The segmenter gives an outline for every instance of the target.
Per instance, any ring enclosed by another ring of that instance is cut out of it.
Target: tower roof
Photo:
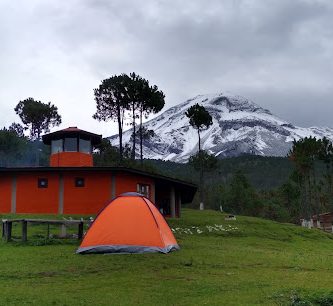
[[[93,146],[94,145],[101,143],[102,135],[95,134],[87,131],[82,130],[76,127],[68,127],[68,128],[57,131],[52,133],[46,134],[42,136],[43,143],[48,145],[51,144],[52,139],[53,140],[60,139],[66,137],[77,137],[79,136],[85,139],[90,139]]]

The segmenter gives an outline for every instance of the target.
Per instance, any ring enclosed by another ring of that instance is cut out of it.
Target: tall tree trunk
[[[120,106],[118,104],[117,109],[117,113],[118,129],[119,135],[118,133],[119,139],[119,149],[120,159],[120,163],[122,163],[123,159],[123,154],[122,137],[122,118]]]
[[[198,127],[198,137],[199,141],[198,143],[199,149],[200,167],[200,171],[199,184],[200,182],[199,190],[200,206],[200,210],[204,210],[204,176],[203,161],[203,157],[201,153],[201,141],[200,134],[200,130]]]
[[[202,163],[201,161],[200,174],[200,185],[199,190],[200,206],[200,210],[204,210],[204,175]]]
[[[140,113],[140,155],[141,167],[143,164],[143,132],[142,121],[143,111],[141,108]]]
[[[135,160],[135,156],[136,140],[136,133],[135,116],[135,102],[132,102],[132,118],[133,132],[132,136],[133,140],[132,147],[131,157],[134,161]]]
[[[200,131],[198,127],[198,135],[199,143],[198,141],[199,154],[201,151],[201,144]]]
[[[306,183],[307,187],[305,195],[306,195],[306,200],[307,206],[306,204],[307,210],[307,217],[309,221],[311,218],[312,211],[311,207],[312,207],[311,203],[311,199],[312,195],[311,189],[310,174],[308,173],[306,177],[307,182]]]
[[[329,201],[330,210],[333,211],[333,196],[332,179],[332,172],[333,168],[331,164],[333,162],[331,161],[330,161],[327,168],[328,174],[328,187]]]
[[[317,220],[319,221],[320,208],[321,208],[320,202],[319,195],[317,187],[316,172],[315,167],[315,163],[313,166],[313,178],[314,196],[314,203],[315,213],[317,216]]]

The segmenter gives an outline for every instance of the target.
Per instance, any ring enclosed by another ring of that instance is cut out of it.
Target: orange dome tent
[[[133,193],[125,193],[119,196],[109,203],[98,215],[89,229],[76,253],[84,254],[97,253],[135,253],[158,252],[167,253],[173,250],[180,249],[172,232],[163,217],[153,203],[151,202],[141,194],[132,192]]]

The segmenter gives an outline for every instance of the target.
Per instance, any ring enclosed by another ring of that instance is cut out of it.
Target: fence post
[[[25,242],[27,241],[27,222],[26,220],[22,220],[22,241]]]
[[[2,238],[6,237],[5,236],[5,224],[6,220],[3,219],[2,222]]]
[[[12,222],[7,220],[6,223],[6,230],[5,241],[7,242],[11,240],[12,232]]]
[[[83,224],[84,224],[82,220],[78,225],[78,240],[81,240],[83,237]]]
[[[65,238],[67,235],[67,229],[65,224],[62,224],[60,228],[61,229],[60,236],[60,237]]]
[[[2,222],[2,238],[6,240],[7,232],[7,220],[3,219]]]

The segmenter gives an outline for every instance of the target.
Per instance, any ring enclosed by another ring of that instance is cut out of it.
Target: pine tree
[[[56,126],[60,125],[61,121],[61,117],[58,113],[58,108],[50,102],[46,103],[40,102],[42,101],[37,101],[32,98],[28,98],[18,103],[14,110],[19,116],[23,123],[26,130],[30,130],[30,138],[33,140],[39,140],[42,132],[49,132],[50,128]]]
[[[123,131],[124,115],[126,110],[129,109],[130,98],[129,97],[129,87],[130,81],[129,77],[125,73],[120,75],[115,75],[109,78],[102,81],[98,88],[94,89],[94,92],[97,110],[93,117],[95,119],[102,121],[107,121],[112,120],[118,123],[119,150],[120,162],[122,161],[123,157],[123,146],[122,139]]]
[[[205,129],[210,128],[208,127],[212,125],[212,118],[208,111],[202,106],[197,103],[189,108],[186,112],[186,116],[190,119],[189,121],[191,126],[197,129],[198,137],[198,148],[199,157],[201,157],[200,176],[200,186],[199,190],[200,202],[200,210],[204,210],[204,175],[203,154],[201,154],[201,141],[200,132]]]

